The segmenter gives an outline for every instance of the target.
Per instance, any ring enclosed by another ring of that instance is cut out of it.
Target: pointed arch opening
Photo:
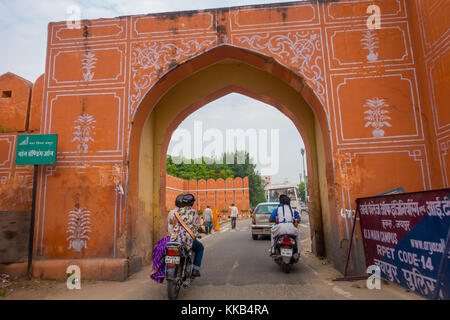
[[[324,107],[313,91],[300,76],[271,58],[252,51],[227,45],[221,45],[172,68],[150,89],[142,100],[134,115],[129,143],[129,179],[127,189],[127,246],[131,256],[141,256],[146,262],[150,259],[152,244],[158,241],[166,232],[165,186],[167,149],[172,133],[188,115],[208,103],[233,92],[242,94],[273,106],[288,117],[295,125],[302,137],[305,144],[307,158],[309,194],[311,201],[309,205],[310,214],[312,249],[316,255],[329,257],[338,269],[342,270],[345,263],[339,244],[336,199],[333,174],[332,145],[327,115]]]

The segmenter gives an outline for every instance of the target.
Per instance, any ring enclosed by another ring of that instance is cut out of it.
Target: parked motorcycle
[[[193,266],[195,253],[191,250],[188,250],[178,242],[169,242],[166,246],[166,257],[165,255],[166,271],[165,278],[167,282],[167,292],[169,300],[174,300],[178,297],[181,287],[188,288],[195,277],[192,276]]]
[[[290,235],[280,235],[275,241],[275,252],[272,256],[272,258],[281,268],[283,272],[288,273],[291,271],[293,264],[299,262],[300,255],[297,251],[298,245],[294,236]]]

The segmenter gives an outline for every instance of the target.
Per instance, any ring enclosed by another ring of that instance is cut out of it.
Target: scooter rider
[[[173,226],[173,230],[170,236],[170,241],[178,242],[185,246],[188,250],[192,248],[195,254],[193,270],[192,275],[196,277],[200,276],[200,269],[204,250],[204,246],[197,239],[199,226],[198,219],[198,214],[196,210],[192,208],[195,201],[194,195],[190,194],[179,195],[181,202],[181,208],[174,212],[173,217],[170,222]]]
[[[274,249],[275,239],[279,236],[284,234],[291,235],[295,235],[297,244],[297,249],[299,252],[300,243],[300,239],[298,227],[298,223],[300,222],[300,217],[297,211],[293,210],[290,205],[290,199],[287,195],[283,194],[279,197],[280,205],[273,211],[269,219],[270,222],[275,222],[276,224],[272,227],[271,232],[271,246],[270,253],[274,255]]]

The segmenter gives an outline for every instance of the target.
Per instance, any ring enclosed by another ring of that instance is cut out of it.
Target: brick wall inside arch
[[[248,177],[240,178],[240,177],[227,179],[225,184],[223,179],[213,180],[214,179],[204,180],[191,180],[189,181],[174,177],[170,175],[166,175],[166,210],[169,211],[175,207],[175,197],[181,193],[190,193],[194,194],[197,200],[194,208],[203,211],[208,204],[212,208],[216,208],[220,212],[223,217],[228,217],[231,212],[221,212],[227,209],[234,203],[243,216],[248,216],[250,204],[249,197],[249,192]]]

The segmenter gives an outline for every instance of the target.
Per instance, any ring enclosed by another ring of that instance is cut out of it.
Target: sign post
[[[34,165],[33,187],[32,196],[32,202],[30,222],[29,247],[28,256],[28,265],[27,272],[30,279],[31,277],[31,271],[32,263],[35,221],[36,203],[37,184],[38,166],[48,164],[46,165],[56,164],[57,134],[47,134],[43,135],[39,134],[40,135],[21,135],[17,136],[17,140],[15,165]]]

